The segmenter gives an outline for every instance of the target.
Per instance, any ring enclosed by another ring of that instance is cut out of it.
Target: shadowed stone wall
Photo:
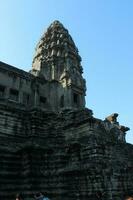
[[[106,122],[100,120],[93,117],[90,110],[74,111],[67,111],[57,114],[39,110],[31,110],[30,112],[11,109],[9,107],[4,109],[0,114],[0,118],[4,120],[0,122],[0,127],[2,127],[6,121],[6,126],[7,130],[1,128],[0,141],[0,195],[1,199],[14,199],[15,193],[23,190],[25,197],[30,197],[34,192],[41,191],[47,191],[51,199],[81,199],[85,200],[89,198],[93,200],[96,200],[99,191],[103,195],[103,199],[113,199],[120,200],[123,196],[132,191],[133,185],[132,181],[133,175],[133,150],[132,145],[126,143],[118,140],[118,134],[112,131],[108,132],[104,126]],[[121,131],[115,127],[118,132]],[[17,117],[17,123],[15,122]]]

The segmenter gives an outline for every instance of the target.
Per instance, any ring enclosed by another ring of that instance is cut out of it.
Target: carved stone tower
[[[72,38],[69,34],[67,29],[65,29],[63,25],[58,21],[54,21],[49,27],[38,43],[33,61],[31,73],[41,78],[44,78],[50,84],[47,84],[48,88],[47,88],[49,95],[47,100],[48,100],[51,109],[57,111],[64,109],[83,109],[85,106],[85,93],[86,89],[85,85],[85,81],[82,76],[83,70],[81,64],[81,58],[78,53],[78,50],[74,43]]]
[[[121,200],[128,194],[133,194],[133,145],[126,143],[125,136],[129,128],[119,124],[117,120],[118,114],[114,113],[103,120],[94,117],[90,109],[85,108],[85,81],[82,76],[81,58],[75,45],[70,35],[60,22],[56,21],[50,25],[50,26],[37,45],[36,52],[33,62],[32,69],[29,73],[0,61],[0,200],[11,200],[15,199],[15,194],[19,192],[23,192],[25,200],[33,199],[33,194],[39,191],[47,192],[48,196],[53,200],[96,200],[100,199],[105,200]]]

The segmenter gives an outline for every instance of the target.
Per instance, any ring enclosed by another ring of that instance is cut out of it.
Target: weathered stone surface
[[[0,63],[0,199],[4,200],[8,199],[13,200],[16,193],[22,191],[27,199],[33,196],[33,193],[39,191],[47,191],[52,200],[88,200],[86,199],[97,200],[100,195],[103,200],[121,200],[123,196],[133,191],[133,145],[125,143],[125,135],[129,128],[119,125],[117,118],[118,114],[114,113],[103,121],[94,117],[92,111],[86,108],[84,100],[85,92],[84,80],[82,77],[82,70],[80,64],[81,60],[76,47],[70,35],[60,22],[55,21],[48,29],[45,35],[41,39],[37,47],[36,54],[33,61],[33,67],[30,74],[1,62]],[[82,84],[78,85],[81,80]]]

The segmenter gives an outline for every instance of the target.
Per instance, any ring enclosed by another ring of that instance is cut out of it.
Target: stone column
[[[38,105],[38,86],[36,84],[34,94],[34,106],[37,107]]]
[[[5,98],[8,99],[9,97],[10,88],[8,87],[6,87],[5,90]]]
[[[23,81],[20,77],[19,84],[19,94],[18,101],[19,103],[23,103],[23,97],[22,86],[23,82],[21,81]]]

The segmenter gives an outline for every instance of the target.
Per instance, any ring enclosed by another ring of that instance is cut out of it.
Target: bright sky
[[[26,71],[30,70],[35,47],[39,39],[48,26],[55,20],[58,20],[64,24],[73,38],[79,50],[79,53],[82,58],[82,63],[84,70],[84,76],[87,82],[87,87],[86,106],[93,110],[94,116],[98,118],[103,119],[114,112],[119,113],[118,119],[121,125],[129,126],[131,130],[127,133],[127,142],[133,143],[133,94],[132,90],[133,84],[133,0],[51,0],[0,0],[0,60],[16,67],[21,68]]]

